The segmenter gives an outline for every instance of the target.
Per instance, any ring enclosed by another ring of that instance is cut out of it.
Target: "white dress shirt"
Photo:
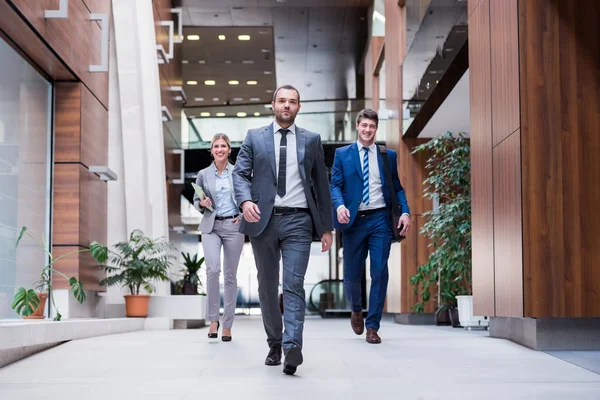
[[[381,208],[387,207],[386,206],[382,188],[382,182],[379,169],[377,151],[375,142],[368,147],[369,183],[369,204],[365,205],[361,200],[359,207],[360,211],[365,210]],[[358,140],[357,143],[361,168],[362,171],[365,153],[363,149],[365,147]]]
[[[285,207],[289,207],[308,208],[306,197],[299,173],[299,167],[297,157],[297,143],[296,127],[294,123],[288,129],[291,131],[286,134],[287,141],[286,164],[286,195],[282,198],[276,194],[274,206]],[[273,124],[274,138],[274,144],[276,167],[276,174],[278,175],[279,171],[280,143],[282,135],[278,130],[282,129],[274,120]]]

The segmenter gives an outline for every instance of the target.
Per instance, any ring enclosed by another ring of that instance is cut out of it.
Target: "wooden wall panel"
[[[495,294],[495,315],[503,317],[523,317],[523,249],[522,226],[521,193],[521,171],[520,132],[518,131],[511,135],[493,150],[494,220]]]
[[[495,305],[494,266],[494,235],[492,171],[492,103],[490,85],[491,78],[490,57],[489,8],[490,0],[481,0],[475,10],[470,14],[469,25],[470,104],[471,137],[471,179],[472,201],[472,285],[475,315],[494,315]]]
[[[17,49],[25,58],[29,59],[51,77],[57,80],[75,80],[75,76],[68,70],[64,64],[39,38],[34,31],[30,29],[25,20],[11,7],[7,1],[0,1],[0,35],[5,37],[9,42],[13,42]],[[34,10],[35,5],[35,12],[25,14],[34,19],[39,17],[31,15],[39,13],[38,5],[42,0],[36,0],[33,3],[28,0],[19,0],[18,5],[23,7],[27,6]],[[39,23],[33,25],[39,26]]]
[[[89,247],[92,241],[105,242],[107,235],[107,183],[99,179],[96,175],[89,172],[86,167],[80,165],[80,211],[79,228],[80,236],[78,245]]]
[[[468,13],[469,19],[475,10],[479,4],[481,0],[468,0],[468,6],[467,4],[468,9]],[[489,7],[489,4],[488,5]]]
[[[81,124],[81,84],[76,82],[59,82],[55,84],[55,117],[54,162],[80,162]]]
[[[74,245],[79,244],[80,238],[79,222],[80,220],[80,178],[81,168],[80,164],[64,164],[60,163],[54,165],[53,196],[53,228],[52,232],[54,245]]]
[[[106,291],[106,286],[99,286],[99,282],[106,277],[105,273],[97,267],[97,263],[93,258],[90,252],[83,252],[66,257],[55,264],[55,268],[69,277],[75,277],[83,283],[84,290]],[[56,258],[73,251],[83,250],[85,247],[77,246],[53,246],[53,253]],[[58,274],[54,274],[52,278],[54,289],[70,289],[68,281]]]
[[[7,0],[11,3],[18,9],[21,13],[34,27],[39,33],[43,36],[45,32],[45,12],[47,0]]]
[[[496,0],[489,1],[490,9],[490,38],[491,60],[491,88],[493,107],[492,117],[493,135],[493,142],[495,146],[519,128],[520,124],[519,99],[519,57],[517,5],[517,0]]]
[[[538,0],[519,0],[520,39],[522,116],[523,186],[528,189],[523,192],[524,236],[525,317],[600,317],[600,240],[600,214],[597,209],[600,198],[600,134],[600,27],[600,8],[595,0],[578,0],[554,3]]]
[[[82,163],[87,166],[96,165],[108,165],[108,112],[98,100],[86,87],[82,85],[81,90],[81,154],[80,158]]]

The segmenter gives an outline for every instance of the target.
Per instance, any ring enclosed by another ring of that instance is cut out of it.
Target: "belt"
[[[382,208],[371,209],[358,211],[357,215],[358,217],[362,217],[378,212],[383,211],[388,209],[385,207],[380,207]]]
[[[286,207],[277,207],[277,206],[273,208],[273,214],[276,215],[286,215],[295,214],[300,212],[304,212],[308,213],[310,209],[306,208]]]
[[[234,215],[232,216],[215,216],[215,220],[222,220],[233,219],[238,217],[238,215]]]

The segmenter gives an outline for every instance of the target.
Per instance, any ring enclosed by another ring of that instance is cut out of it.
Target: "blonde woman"
[[[239,208],[235,200],[234,189],[232,181],[232,173],[234,166],[228,160],[231,153],[230,141],[227,135],[219,133],[213,137],[211,145],[211,154],[214,160],[212,164],[198,173],[196,184],[202,188],[206,196],[202,199],[194,194],[194,205],[203,215],[199,229],[201,233],[201,238],[207,270],[207,318],[210,323],[208,338],[217,338],[220,325],[219,320],[220,291],[219,280],[221,269],[221,249],[224,248],[224,261],[223,265],[224,279],[224,305],[222,341],[227,342],[232,340],[231,330],[234,318],[237,296],[237,269],[244,241],[244,235],[239,232]]]

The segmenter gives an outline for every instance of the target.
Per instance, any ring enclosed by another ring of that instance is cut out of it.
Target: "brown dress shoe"
[[[373,328],[367,328],[366,341],[369,343],[373,344],[377,344],[381,343],[381,339],[378,335],[376,330]]]
[[[364,332],[364,320],[362,314],[362,312],[352,312],[351,315],[351,326],[355,334],[360,335]]]

